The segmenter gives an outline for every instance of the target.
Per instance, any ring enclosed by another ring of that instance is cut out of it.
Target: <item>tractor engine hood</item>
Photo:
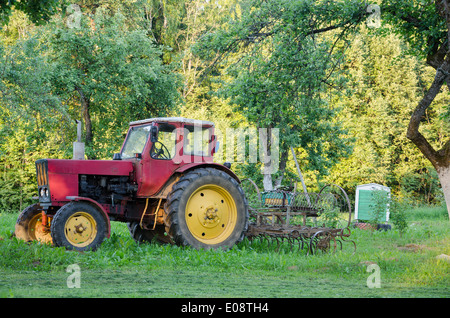
[[[79,175],[93,175],[116,176],[131,176],[133,171],[133,163],[129,161],[95,160],[42,159],[36,161],[36,172],[38,187],[40,205],[56,201],[67,201],[67,196],[79,196]]]
[[[83,174],[117,176],[129,176],[133,169],[133,165],[131,161],[95,160],[87,160],[53,159],[45,159],[48,163],[48,172],[52,174]]]

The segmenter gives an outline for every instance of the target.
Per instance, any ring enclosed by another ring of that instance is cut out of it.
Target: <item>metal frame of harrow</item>
[[[326,185],[317,193],[296,192],[296,184],[293,192],[278,190],[269,192],[274,195],[264,198],[256,184],[250,179],[244,179],[251,183],[255,189],[258,195],[259,206],[249,206],[249,210],[250,216],[255,218],[256,223],[251,223],[245,237],[252,241],[258,238],[262,244],[265,239],[269,244],[275,242],[277,252],[284,242],[289,242],[291,252],[297,242],[299,251],[307,248],[307,255],[316,253],[318,250],[325,251],[330,250],[333,241],[333,251],[336,251],[338,245],[342,249],[342,242],[352,242],[356,251],[356,242],[345,240],[350,236],[351,232],[349,228],[351,221],[351,206],[347,193],[340,187],[333,184]],[[307,226],[306,221],[307,217],[318,217],[325,208],[325,204],[320,204],[326,202],[330,203],[330,200],[335,200],[333,194],[324,192],[326,189],[334,186],[338,188],[348,208],[348,222],[346,227],[340,228]],[[304,224],[291,224],[291,219],[295,216],[301,216]],[[265,202],[263,206],[263,198]]]

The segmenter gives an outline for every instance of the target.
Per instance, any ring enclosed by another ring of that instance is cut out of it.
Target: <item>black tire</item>
[[[181,246],[190,246],[197,249],[221,248],[226,249],[242,241],[247,230],[249,216],[247,202],[243,191],[237,181],[225,172],[212,168],[199,168],[185,174],[173,187],[166,201],[164,209],[165,213],[164,220],[166,231],[174,243]],[[201,223],[204,218],[205,225]]]
[[[164,235],[165,233],[165,226],[157,224],[154,230],[149,230],[141,228],[138,222],[131,222],[133,223],[128,222],[127,224],[130,234],[135,241],[139,243],[150,243],[154,241],[161,244],[165,244],[170,243],[170,237]]]
[[[78,251],[95,250],[99,247],[107,235],[108,229],[107,221],[99,210],[90,203],[73,201],[60,208],[53,219],[51,226],[51,233],[54,245],[64,247],[70,250],[74,249]]]
[[[386,231],[391,230],[391,225],[387,224],[377,224],[377,230],[382,230]]]
[[[41,223],[42,209],[39,204],[32,204],[24,209],[19,215],[15,225],[15,237],[21,240],[28,242],[35,241],[39,241],[43,243],[52,243],[52,238],[48,230],[43,231]]]

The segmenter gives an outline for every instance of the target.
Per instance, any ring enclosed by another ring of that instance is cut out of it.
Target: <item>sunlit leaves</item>
[[[243,114],[249,122],[259,127],[280,128],[281,151],[287,151],[289,146],[300,147],[308,152],[307,167],[325,173],[348,149],[338,123],[332,121],[335,111],[328,103],[326,95],[328,86],[339,85],[340,78],[336,71],[342,55],[342,46],[339,42],[344,39],[348,31],[364,17],[364,10],[360,1],[255,1],[242,1],[240,19],[233,18],[227,27],[205,35],[195,48],[195,52],[204,59],[211,60],[210,70],[225,68],[224,75],[229,76],[230,80],[223,80],[223,86],[220,92],[235,106],[234,110]],[[336,31],[331,35],[325,34],[328,31]]]

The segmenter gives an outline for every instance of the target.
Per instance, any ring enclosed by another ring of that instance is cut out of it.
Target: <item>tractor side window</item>
[[[136,153],[142,153],[149,136],[151,125],[144,126],[134,127],[130,130],[127,139],[122,151],[121,157],[124,159],[134,158]]]
[[[210,129],[198,126],[193,126],[185,125],[184,134],[184,140],[183,151],[185,155],[204,156],[210,156],[209,147],[210,133]]]
[[[151,157],[155,159],[164,159],[166,160],[171,159],[175,156],[176,148],[176,127],[165,123],[160,123],[158,126],[158,141],[154,142],[150,151]]]

